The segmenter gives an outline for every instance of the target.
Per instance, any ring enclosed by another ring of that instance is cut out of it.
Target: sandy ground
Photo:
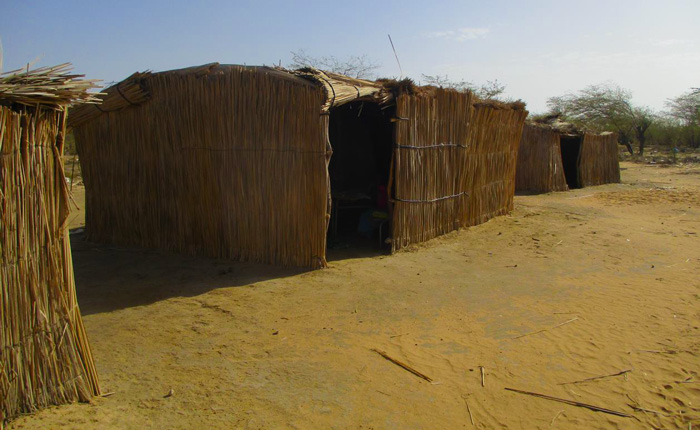
[[[550,429],[683,428],[700,426],[700,167],[665,167],[623,163],[623,183],[554,194],[517,197],[514,213],[391,256],[346,253],[336,257],[328,270],[305,272],[91,244],[72,235],[79,299],[104,390],[112,395],[91,402],[53,408],[13,421],[8,428],[77,429],[316,429]],[[505,390],[506,386],[625,412],[633,417],[620,417]],[[379,356],[372,348],[381,350],[434,379],[431,384]],[[622,374],[580,383],[565,383],[626,371]],[[483,387],[480,366],[486,370]],[[83,201],[79,188],[75,200]]]

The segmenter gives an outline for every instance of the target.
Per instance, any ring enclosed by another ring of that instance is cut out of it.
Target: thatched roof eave
[[[353,101],[370,101],[382,104],[390,104],[394,99],[394,95],[381,83],[350,77],[335,73],[308,67],[291,71],[281,68],[276,69],[282,72],[290,73],[296,76],[309,80],[322,88],[326,96],[326,101],[322,108],[322,112],[327,112],[331,109]]]
[[[99,103],[98,93],[88,91],[99,87],[98,80],[89,80],[81,79],[85,75],[71,74],[72,66],[69,62],[55,66],[38,68],[33,70],[25,69],[14,70],[0,75],[0,104],[7,105],[42,106],[57,109],[62,109],[68,105]]]

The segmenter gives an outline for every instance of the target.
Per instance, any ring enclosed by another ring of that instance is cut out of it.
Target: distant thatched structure
[[[599,185],[610,183],[619,183],[621,179],[620,174],[618,144],[618,136],[614,133],[609,132],[599,134],[585,133],[581,145],[581,149],[579,163],[579,181],[581,187]]]
[[[61,158],[64,142],[67,106],[72,103],[94,101],[93,96],[86,91],[94,86],[93,82],[77,79],[81,76],[69,74],[69,64],[29,71],[15,71],[0,77],[0,283],[0,306],[3,321],[0,335],[0,428],[6,419],[51,405],[88,400],[99,393],[98,381],[76,298],[69,239],[66,226],[69,209],[69,197]]]
[[[528,121],[524,127],[519,149],[516,176],[516,191],[543,193],[557,191],[565,191],[569,190],[565,177],[561,151],[560,134],[549,127],[545,127]]]
[[[318,267],[326,266],[326,242],[330,217],[337,217],[340,203],[353,196],[385,193],[393,250],[508,212],[512,207],[516,153],[526,112],[523,105],[477,104],[471,94],[414,85],[409,81],[366,81],[312,69],[293,71],[263,67],[228,66],[216,64],[158,73],[138,73],[107,90],[101,107],[80,107],[70,114],[87,188],[87,235],[90,240],[129,244],[225,258],[295,266]]]
[[[526,123],[521,142],[516,179],[516,191],[535,192],[563,191],[569,188],[579,188],[587,186],[620,182],[620,176],[616,134],[608,132],[597,134],[579,128],[570,123],[560,121],[557,114]]]

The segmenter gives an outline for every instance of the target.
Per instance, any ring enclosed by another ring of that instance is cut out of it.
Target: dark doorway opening
[[[342,250],[359,248],[377,250],[385,249],[384,242],[391,232],[387,189],[393,146],[393,124],[390,119],[394,116],[395,107],[382,108],[377,103],[357,101],[346,104],[330,110],[329,127],[329,138],[333,152],[330,160],[329,169],[332,203],[331,217],[328,234],[328,249],[331,254],[337,254]]]
[[[569,189],[581,188],[579,180],[579,161],[582,139],[580,136],[561,136],[560,140],[561,146],[561,152],[564,172],[566,181]]]

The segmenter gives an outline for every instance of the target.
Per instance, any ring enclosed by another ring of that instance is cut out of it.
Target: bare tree
[[[502,84],[497,80],[492,81],[488,81],[484,84],[478,86],[469,81],[464,80],[456,81],[450,80],[448,75],[428,75],[422,74],[422,80],[429,85],[432,85],[443,88],[451,88],[460,91],[465,91],[470,90],[480,98],[489,100],[492,99],[499,99],[505,90],[506,86]]]
[[[635,137],[639,144],[639,154],[643,155],[646,138],[646,132],[656,118],[649,108],[634,106],[631,101],[632,93],[611,82],[589,86],[576,93],[548,99],[547,104],[552,112],[561,113],[563,117],[570,121],[584,125],[589,128],[600,131],[612,129],[618,133],[620,142],[632,153],[631,140]]]
[[[694,89],[675,98],[667,100],[666,105],[668,109],[668,115],[678,121],[688,134],[691,147],[697,147],[699,143],[697,137],[698,132],[700,129],[700,89]]]
[[[301,50],[291,52],[292,56],[292,61],[289,65],[290,68],[297,69],[307,67],[312,67],[360,79],[370,79],[374,77],[374,72],[381,66],[366,56],[368,55],[354,56],[350,56],[344,59],[333,56],[313,56],[300,49]]]
[[[428,75],[422,74],[422,79],[427,85],[431,85],[442,88],[449,88],[454,89],[458,91],[465,91],[470,90],[474,87],[473,83],[464,80],[456,81],[449,79],[448,75]]]
[[[686,125],[691,125],[693,124],[700,125],[700,90],[692,90],[675,98],[667,100],[666,105],[667,106],[669,115],[679,120]]]
[[[496,79],[492,81],[487,81],[474,91],[476,94],[483,99],[499,99],[504,92],[506,87],[505,85],[501,83]]]

